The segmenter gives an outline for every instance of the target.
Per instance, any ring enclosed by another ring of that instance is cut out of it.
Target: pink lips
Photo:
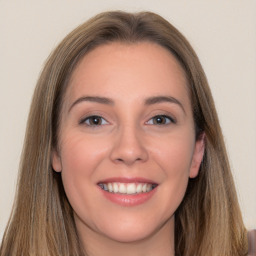
[[[121,206],[131,207],[132,206],[136,206],[145,203],[154,195],[157,190],[157,187],[148,192],[142,193],[132,194],[128,194],[114,193],[106,191],[99,187],[104,197],[112,202]],[[123,183],[146,183],[153,184],[157,185],[157,183],[151,180],[139,177],[134,178],[118,177],[115,177],[107,179],[98,182],[98,184],[114,183],[112,182]]]

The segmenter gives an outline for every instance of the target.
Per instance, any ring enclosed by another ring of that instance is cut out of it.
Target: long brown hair
[[[115,41],[126,43],[132,43],[147,41],[158,44],[167,49],[174,55],[186,73],[197,137],[204,131],[206,138],[206,146],[205,153],[198,177],[190,180],[185,197],[175,214],[175,255],[186,256],[196,255],[201,256],[209,255],[234,256],[247,255],[247,243],[246,230],[243,223],[221,130],[212,97],[206,77],[197,56],[188,42],[180,32],[159,15],[150,12],[132,13],[118,12],[101,13],[80,26],[70,33],[58,46],[48,59],[38,81],[34,94],[29,116],[23,152],[20,167],[19,179],[16,198],[11,216],[4,235],[0,251],[1,256],[19,255],[54,256],[75,256],[82,255],[71,208],[64,191],[60,175],[52,170],[51,163],[51,153],[58,143],[58,129],[62,103],[70,76],[76,65],[83,56],[97,46]]]

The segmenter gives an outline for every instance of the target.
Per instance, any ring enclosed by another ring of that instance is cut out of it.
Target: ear
[[[203,159],[204,154],[205,150],[205,133],[202,133],[198,139],[197,139],[195,144],[193,156],[191,164],[189,176],[190,178],[194,178],[198,175],[200,166]]]
[[[53,167],[54,171],[59,172],[61,172],[62,168],[61,161],[61,159],[57,151],[55,150],[53,150],[52,153],[51,158],[52,156],[52,169]]]

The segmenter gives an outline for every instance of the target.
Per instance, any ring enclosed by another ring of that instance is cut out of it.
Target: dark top
[[[249,252],[248,256],[256,256],[256,229],[254,230],[252,230],[248,232],[248,247],[249,245],[248,252]]]

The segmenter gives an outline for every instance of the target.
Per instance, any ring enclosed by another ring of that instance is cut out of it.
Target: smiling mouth
[[[113,182],[109,182],[107,183],[98,183],[97,185],[102,189],[105,191],[112,193],[121,194],[125,194],[129,195],[136,194],[147,193],[151,191],[157,187],[157,184],[145,183],[129,183]]]

